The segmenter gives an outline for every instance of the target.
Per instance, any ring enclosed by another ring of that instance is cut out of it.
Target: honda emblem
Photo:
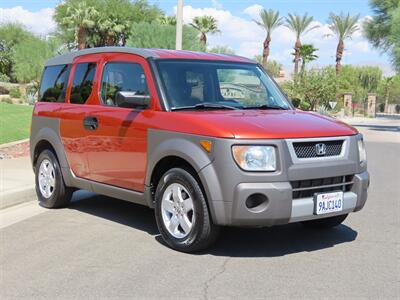
[[[322,156],[326,154],[326,144],[323,143],[319,143],[315,145],[315,149],[316,153],[318,156]]]

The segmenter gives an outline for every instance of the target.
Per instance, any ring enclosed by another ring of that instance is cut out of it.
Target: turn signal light
[[[202,140],[201,139],[200,144],[205,151],[209,153],[211,153],[212,149],[212,142],[207,140]]]

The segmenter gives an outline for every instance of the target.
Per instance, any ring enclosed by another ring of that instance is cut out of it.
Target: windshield
[[[172,110],[181,108],[212,109],[221,109],[229,107],[240,109],[249,109],[253,108],[268,109],[291,109],[284,95],[273,81],[258,65],[232,62],[226,62],[170,60],[158,60],[157,64],[163,86],[169,105]]]

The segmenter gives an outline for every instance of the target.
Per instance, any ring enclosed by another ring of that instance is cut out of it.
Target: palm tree
[[[302,62],[301,67],[300,73],[303,74],[304,74],[306,62],[307,63],[315,60],[319,57],[314,53],[319,49],[315,48],[312,44],[303,44],[300,48],[299,54]],[[295,53],[291,53],[294,55],[295,55]]]
[[[163,25],[176,25],[176,17],[174,16],[170,16],[164,15],[158,19],[159,23]]]
[[[100,45],[113,46],[125,43],[122,40],[123,33],[129,29],[130,23],[126,21],[122,20],[115,19],[109,18],[105,18],[99,20],[98,24],[101,36],[104,38]]]
[[[344,40],[351,37],[359,28],[357,24],[358,18],[359,20],[359,15],[351,16],[348,14],[346,15],[341,12],[339,16],[331,12],[329,19],[330,23],[329,27],[332,32],[338,37],[338,43],[336,53],[336,75],[340,75],[341,64],[344,48]]]
[[[296,34],[296,40],[294,48],[295,52],[295,56],[294,60],[295,64],[294,69],[294,74],[297,75],[298,73],[298,69],[300,58],[300,50],[301,44],[300,37],[304,34],[320,26],[310,26],[313,21],[313,17],[308,15],[307,13],[304,15],[302,17],[296,14],[290,14],[290,12],[286,18],[286,26]]]
[[[79,50],[86,48],[87,41],[87,30],[91,28],[95,25],[96,21],[95,20],[99,13],[95,8],[89,6],[84,2],[77,3],[79,4],[67,7],[66,16],[62,20],[63,25],[73,26],[75,29],[75,39],[78,45]]]
[[[218,28],[217,20],[211,16],[197,16],[199,17],[195,17],[190,25],[196,29],[200,34],[200,41],[205,47],[207,43],[207,38],[206,34],[210,33],[212,34],[220,32]]]
[[[384,97],[385,101],[384,106],[384,112],[387,113],[388,113],[389,101],[390,91],[394,82],[394,77],[387,77],[382,80],[382,84],[384,89]]]
[[[266,31],[266,37],[263,44],[262,63],[265,69],[267,66],[268,57],[270,52],[270,48],[271,36],[273,30],[278,27],[282,25],[283,25],[283,19],[279,16],[279,12],[271,9],[267,10],[264,9],[260,11],[260,15],[261,21],[254,20],[255,24],[256,23]]]

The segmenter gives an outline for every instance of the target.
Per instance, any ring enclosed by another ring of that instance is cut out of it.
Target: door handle
[[[84,118],[83,125],[85,129],[90,130],[96,130],[98,128],[99,124],[99,122],[97,118],[92,116],[87,116],[89,117]]]

